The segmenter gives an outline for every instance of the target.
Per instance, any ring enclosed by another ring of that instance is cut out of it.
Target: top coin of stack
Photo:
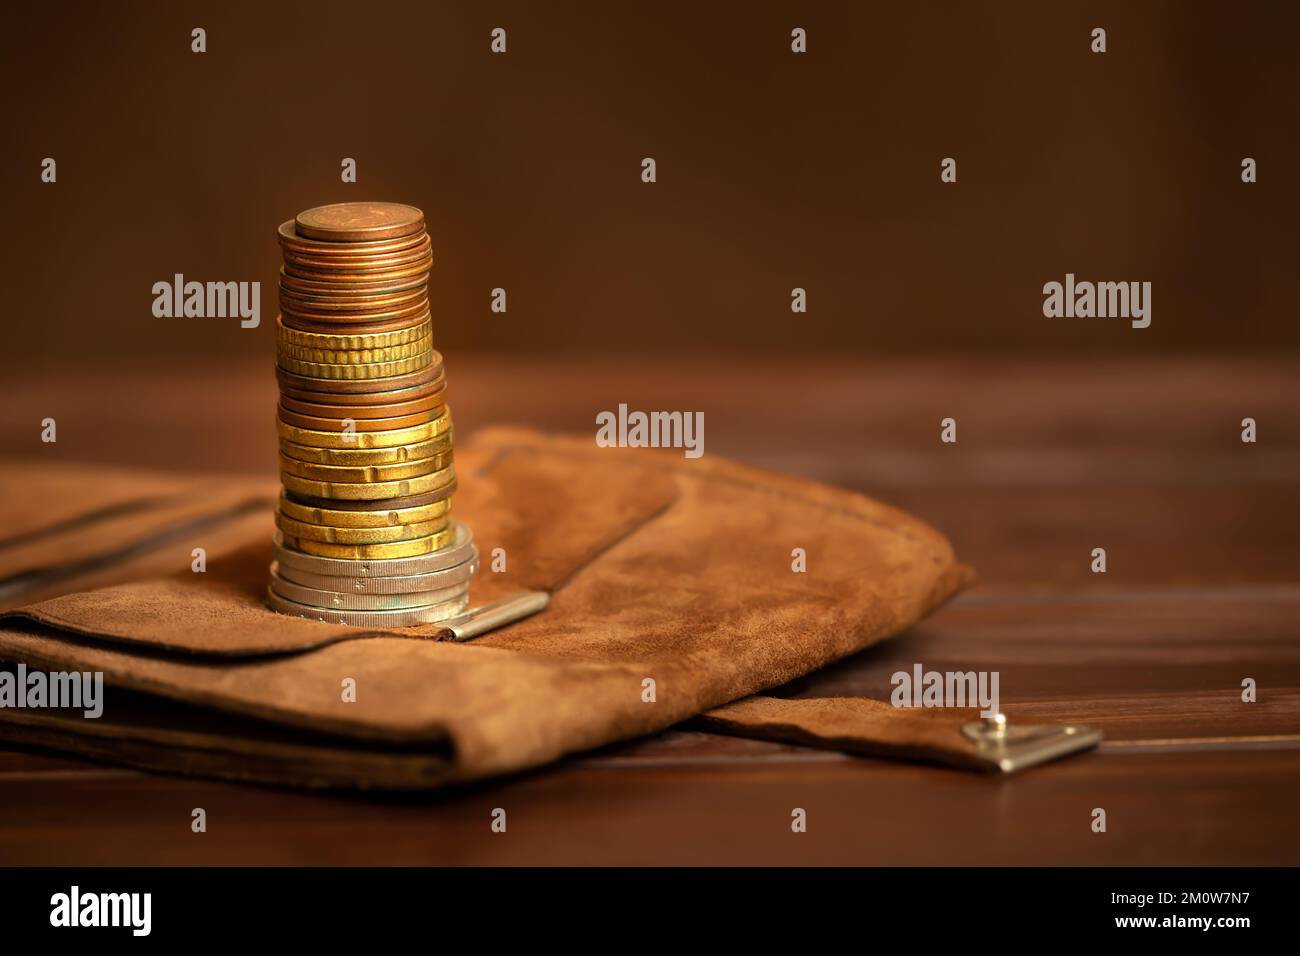
[[[277,518],[276,563],[272,565],[269,602],[275,609],[308,617],[367,626],[423,623],[453,617],[465,608],[478,557],[468,530],[451,519],[451,498],[456,486],[442,356],[433,348],[427,287],[433,252],[421,210],[395,203],[343,203],[309,209],[278,227],[283,256],[277,333],[278,423],[282,491]]]

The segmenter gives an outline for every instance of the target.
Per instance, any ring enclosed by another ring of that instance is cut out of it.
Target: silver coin
[[[458,584],[440,589],[398,593],[356,593],[305,586],[285,579],[278,572],[277,566],[274,562],[271,567],[271,589],[285,599],[316,608],[329,608],[343,610],[391,610],[440,604],[456,599],[467,593],[469,586],[469,579]],[[327,579],[336,582],[341,579]]]
[[[267,603],[273,610],[306,619],[362,627],[400,627],[439,622],[458,616],[468,605],[468,594],[441,604],[394,610],[341,610],[326,608],[316,608],[285,599],[268,587]]]
[[[378,560],[329,558],[306,554],[286,547],[281,533],[277,530],[274,534],[275,558],[282,568],[292,568],[318,575],[331,577],[360,578],[402,576],[439,571],[459,565],[477,555],[472,534],[467,526],[456,521],[454,541],[446,547],[428,554],[411,557]]]
[[[397,594],[439,590],[467,582],[478,572],[479,562],[476,554],[471,560],[444,570],[415,575],[357,578],[348,578],[315,574],[275,562],[271,566],[282,579],[307,587],[325,591],[334,591],[358,594]]]

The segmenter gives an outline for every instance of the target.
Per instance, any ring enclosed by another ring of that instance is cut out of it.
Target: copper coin
[[[361,290],[360,294],[335,290],[303,289],[291,288],[281,283],[278,290],[280,294],[314,305],[318,303],[341,306],[358,307],[369,304],[381,304],[386,300],[396,302],[404,296],[409,303],[423,299],[427,301],[428,289],[424,284],[411,288],[392,290]],[[374,299],[374,303],[366,301]]]
[[[315,207],[299,213],[295,219],[295,233],[308,238],[329,241],[367,241],[400,238],[423,230],[425,223],[424,214],[418,208],[398,203],[378,202],[347,202]]]
[[[427,297],[429,293],[427,280],[423,280],[417,284],[406,286],[361,286],[346,288],[322,288],[315,286],[301,286],[285,281],[288,277],[282,276],[278,289],[279,293],[307,301],[317,301],[335,303],[342,305],[365,300],[371,298],[381,298],[401,296]]]
[[[436,396],[441,404],[445,404],[446,378],[439,369],[437,376],[424,383],[413,386],[365,394],[339,394],[287,387],[281,382],[280,389],[281,397],[309,404],[355,408],[402,404]],[[357,417],[370,417],[359,412]]]
[[[335,312],[313,311],[300,311],[281,301],[281,316],[292,327],[299,327],[301,323],[324,324],[372,323],[416,319],[425,317],[429,311],[427,300],[421,299],[409,305],[387,308],[382,307],[360,311]]]
[[[387,256],[376,256],[358,261],[350,258],[335,262],[320,256],[300,256],[287,252],[282,257],[285,262],[285,268],[292,272],[307,273],[307,278],[312,278],[313,274],[341,274],[345,278],[359,278],[364,281],[367,276],[387,274],[413,268],[423,263],[433,264],[433,250],[422,248],[411,255]]]
[[[368,281],[371,276],[385,277],[415,269],[422,269],[427,272],[433,268],[433,258],[431,254],[425,254],[407,259],[368,263],[342,263],[334,265],[322,264],[318,261],[291,256],[283,256],[282,268],[291,275],[310,280],[319,276],[329,278],[343,275],[345,281],[361,280]]]
[[[293,502],[307,507],[343,511],[377,511],[400,510],[432,504],[450,497],[456,490],[456,482],[454,478],[448,486],[423,494],[398,498],[371,500],[350,500],[319,498],[282,490],[283,495]]]
[[[387,323],[403,320],[410,321],[422,318],[429,320],[429,300],[421,296],[413,302],[397,303],[392,306],[379,306],[371,308],[352,308],[348,310],[320,310],[314,307],[303,310],[282,301],[278,308],[286,324],[294,327],[303,324],[330,325],[341,323],[368,324]]]
[[[282,288],[280,295],[280,301],[299,313],[308,313],[314,311],[381,311],[388,308],[405,307],[418,303],[425,303],[427,308],[427,289],[421,289],[388,295],[370,296],[349,296],[342,298],[319,296],[303,297],[285,292]]]
[[[402,375],[360,380],[355,379],[341,380],[312,378],[291,373],[276,366],[276,376],[282,386],[303,391],[344,395],[364,394],[398,389],[423,384],[442,374],[442,356],[434,349],[431,363],[428,367]]]
[[[417,253],[407,256],[341,260],[336,263],[316,257],[302,257],[286,253],[282,258],[285,268],[297,273],[341,273],[358,276],[362,274],[385,274],[426,264],[432,269],[433,255],[429,250],[421,250]]]
[[[432,255],[432,241],[426,232],[418,236],[419,241],[405,248],[392,250],[372,248],[375,244],[320,244],[322,249],[306,251],[298,249],[282,248],[283,255],[307,261],[311,264],[316,260],[320,260],[324,267],[366,266],[418,258],[422,255]],[[348,251],[344,252],[337,251],[340,245]]]
[[[316,419],[328,419],[337,420],[351,418],[358,420],[381,420],[440,410],[445,404],[445,387],[427,397],[405,402],[354,406],[304,401],[282,394],[280,401],[281,409],[303,416],[312,416]]]
[[[290,219],[278,226],[278,239],[282,248],[291,250],[301,255],[343,256],[358,255],[376,255],[402,252],[417,246],[426,241],[427,233],[417,232],[401,238],[385,240],[352,242],[330,242],[311,239],[297,234],[294,220]]]
[[[409,249],[393,253],[342,256],[307,254],[287,249],[282,250],[283,258],[287,261],[294,261],[306,267],[327,270],[336,269],[344,271],[359,269],[370,269],[376,271],[387,271],[432,256],[431,242],[426,235],[421,243]]]
[[[428,276],[409,277],[401,280],[381,280],[373,283],[349,281],[337,282],[327,279],[298,277],[285,272],[282,267],[279,278],[281,287],[288,287],[294,291],[326,294],[334,296],[383,294],[427,287]]]
[[[434,411],[424,411],[387,418],[350,418],[354,423],[354,430],[362,432],[371,431],[385,431],[413,427],[442,416],[442,407]],[[340,419],[329,417],[324,418],[307,415],[288,410],[282,403],[278,410],[279,417],[284,423],[307,429],[323,431],[340,431]]]
[[[284,327],[299,331],[320,334],[358,334],[391,332],[418,326],[427,320],[427,312],[421,317],[381,321],[377,322],[369,320],[349,323],[329,322],[322,323],[299,320],[292,314],[282,314],[277,318]]]
[[[344,285],[362,284],[371,286],[379,282],[389,282],[396,283],[416,277],[426,277],[431,269],[432,257],[430,256],[418,265],[402,269],[382,271],[367,271],[354,273],[308,269],[287,261],[281,267],[286,274],[311,281],[324,281]]]
[[[350,286],[367,283],[366,275],[383,276],[424,262],[431,268],[433,255],[427,251],[422,254],[408,259],[375,261],[371,263],[345,261],[338,264],[317,264],[315,258],[286,255],[282,257],[282,279],[287,272],[296,282],[324,282],[340,285],[345,283]],[[330,277],[336,274],[344,276],[341,281]],[[371,283],[390,281],[382,278]]]

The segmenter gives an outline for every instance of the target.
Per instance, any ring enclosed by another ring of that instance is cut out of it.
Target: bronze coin
[[[370,321],[346,323],[332,322],[321,323],[299,320],[292,314],[281,314],[277,319],[287,328],[319,334],[358,334],[392,332],[417,326],[427,319],[428,314],[427,309],[423,316],[378,322]]]
[[[344,408],[356,408],[402,404],[412,401],[433,397],[439,398],[439,405],[445,404],[446,379],[440,368],[436,376],[421,384],[372,393],[350,394],[331,393],[287,387],[281,382],[280,391],[282,400],[287,398],[305,403],[327,406],[340,406]],[[371,417],[358,412],[358,417]]]
[[[440,410],[445,404],[445,387],[429,396],[405,402],[367,405],[343,405],[303,401],[284,394],[280,396],[281,409],[304,416],[313,416],[316,420],[325,419],[341,420],[347,418],[371,420],[395,418]]]
[[[281,305],[281,315],[287,325],[298,328],[301,323],[324,324],[370,324],[381,322],[408,320],[427,315],[429,311],[427,300],[422,298],[412,304],[393,308],[383,308],[344,312],[303,311],[293,308],[282,300]]]
[[[430,255],[426,260],[415,266],[400,269],[384,271],[367,271],[354,273],[307,269],[286,260],[282,266],[283,272],[294,277],[311,281],[324,281],[344,285],[373,285],[380,282],[398,283],[416,277],[426,277],[431,269],[432,259]]]
[[[398,307],[405,307],[418,303],[423,303],[427,306],[427,289],[418,289],[413,291],[381,296],[351,296],[340,298],[319,296],[303,297],[280,290],[280,302],[299,314],[317,311],[330,312],[351,312],[378,311]]]
[[[378,255],[401,252],[417,246],[426,241],[428,233],[418,232],[396,239],[354,242],[324,241],[307,238],[296,233],[295,222],[291,219],[279,225],[277,237],[282,248],[291,250],[300,255],[342,256],[361,255]]]
[[[452,496],[458,486],[454,478],[447,486],[423,494],[389,499],[367,500],[350,500],[319,498],[283,490],[284,496],[291,501],[306,507],[343,511],[377,511],[400,510],[432,504]]]
[[[354,428],[358,432],[379,431],[387,431],[412,427],[438,418],[442,413],[442,407],[435,411],[424,411],[387,418],[364,418],[352,417]],[[330,417],[322,418],[303,414],[289,410],[282,403],[278,409],[279,419],[285,423],[296,427],[319,431],[333,431],[340,430],[340,419]]]
[[[347,202],[315,207],[299,213],[295,219],[295,230],[298,235],[325,241],[367,241],[400,238],[423,230],[425,223],[424,214],[418,208],[398,203],[378,202]]]
[[[430,365],[417,371],[401,375],[370,379],[321,379],[297,375],[276,367],[277,380],[284,386],[303,391],[344,395],[364,394],[398,389],[423,384],[442,374],[442,356],[434,349]]]

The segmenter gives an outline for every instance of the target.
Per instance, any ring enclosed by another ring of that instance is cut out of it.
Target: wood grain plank
[[[1080,756],[1012,780],[864,759],[769,766],[618,767],[616,771],[572,765],[432,799],[366,801],[168,778],[150,780],[18,781],[0,787],[5,813],[0,829],[0,862],[55,864],[483,864],[988,864],[1293,865],[1300,862],[1300,824],[1293,810],[1300,769],[1295,753],[1251,752],[1206,755],[1177,753]],[[208,811],[209,831],[195,835],[188,827],[194,806]],[[1091,810],[1099,805],[1108,811],[1108,832],[1090,832]],[[790,832],[791,811],[798,806],[808,812],[808,833]],[[507,833],[490,833],[491,811],[507,810]]]
[[[1300,417],[1295,399],[1300,357],[1139,359],[949,358],[842,359],[799,355],[741,361],[661,356],[550,356],[540,359],[466,353],[447,357],[451,395],[462,440],[489,423],[504,422],[579,434],[594,434],[595,413],[626,401],[633,408],[702,410],[707,414],[707,451],[826,480],[847,472],[870,484],[1023,484],[1036,475],[1058,483],[1137,478],[1195,484],[1212,480],[1296,479],[1300,474]],[[275,469],[275,433],[268,416],[276,403],[276,387],[264,353],[212,362],[180,357],[164,366],[115,363],[111,369],[71,361],[56,375],[16,368],[0,419],[0,450],[44,461],[106,461],[171,469],[267,473]],[[55,415],[61,424],[59,444],[44,445],[30,422]],[[207,416],[199,430],[181,410],[210,403],[219,394],[221,415]],[[1240,420],[1249,414],[1260,422],[1259,442],[1245,447],[1239,440]],[[939,443],[939,420],[952,415],[960,422],[957,445]],[[148,375],[150,389],[123,390],[117,384],[129,375]],[[98,427],[109,414],[117,427]]]
[[[1139,600],[984,602],[960,599],[909,632],[777,690],[778,695],[803,697],[859,695],[889,700],[892,674],[921,664],[926,671],[998,671],[1002,709],[1010,716],[1097,723],[1110,738],[1247,736],[1300,733],[1300,647],[1294,622],[1297,604],[1289,593],[1273,599],[1252,596],[1220,600],[1189,601],[1178,595]],[[1241,702],[1242,678],[1254,678],[1259,695],[1256,703]]]

